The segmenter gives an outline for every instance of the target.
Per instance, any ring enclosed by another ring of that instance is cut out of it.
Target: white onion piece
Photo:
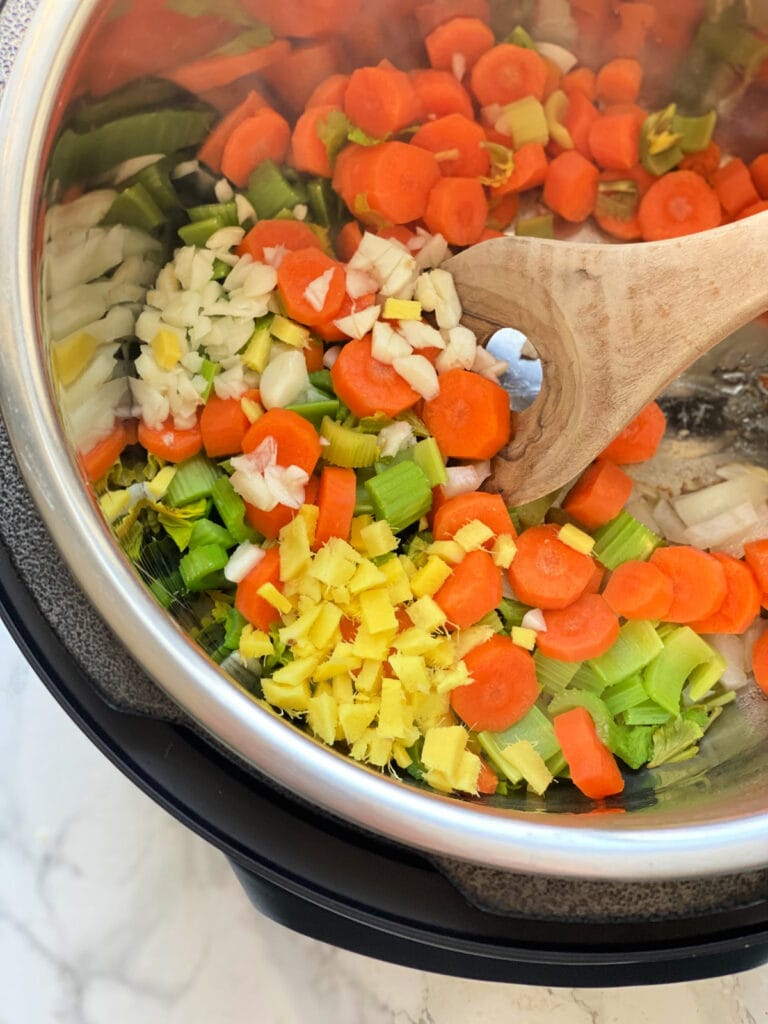
[[[265,556],[265,551],[256,545],[249,542],[244,542],[235,549],[224,569],[224,574],[227,580],[236,584],[246,577],[262,560]]]
[[[490,461],[483,461],[460,466],[449,466],[446,470],[448,480],[443,489],[446,498],[454,497],[460,494],[467,493],[478,490],[487,477],[491,475],[491,468]]]
[[[379,432],[378,441],[381,457],[390,457],[395,455],[401,450],[416,443],[411,425],[404,421],[397,421],[385,427]]]
[[[221,178],[216,183],[214,187],[214,191],[216,198],[219,203],[226,203],[231,201],[236,196],[229,181],[225,178]]]
[[[304,290],[303,297],[316,312],[321,312],[326,302],[332,279],[336,269],[332,267],[310,282]]]
[[[673,504],[678,514],[688,527],[694,526],[748,502],[755,506],[768,500],[768,479],[756,474],[745,474],[675,498]]]
[[[254,207],[244,195],[239,193],[235,195],[235,201],[237,213],[238,223],[242,225],[250,220],[254,221],[257,219]]]
[[[372,330],[378,319],[381,311],[381,306],[372,306],[358,311],[354,311],[347,316],[334,320],[334,325],[344,334],[351,338],[361,339]]]
[[[332,369],[341,352],[341,346],[332,346],[325,351],[323,357],[323,364],[326,369]]]
[[[558,66],[562,74],[566,74],[574,68],[578,62],[578,58],[569,50],[558,44],[550,42],[537,42],[537,47],[541,56],[551,61]]]
[[[440,389],[439,380],[434,366],[422,355],[407,355],[401,358],[394,359],[392,365],[396,372],[426,401],[430,401],[438,396]]]
[[[733,690],[740,689],[749,682],[748,676],[749,664],[746,659],[746,649],[743,637],[728,634],[707,635],[707,642],[720,653],[727,662],[727,666],[721,679],[721,683],[726,689]]]
[[[737,536],[728,538],[719,545],[721,552],[737,558],[742,558],[744,554],[744,545],[750,542],[763,539],[768,536],[768,504],[762,504],[755,509],[756,521],[749,529],[740,532]]]
[[[207,240],[205,244],[207,249],[214,251],[220,249],[229,250],[240,244],[245,234],[244,228],[237,226],[228,226],[219,229],[212,234]]]
[[[757,523],[757,516],[754,506],[749,502],[744,502],[736,507],[697,524],[689,527],[683,533],[684,543],[701,548],[716,548],[725,541],[742,535]]]
[[[522,628],[531,629],[537,632],[547,632],[547,626],[543,611],[537,607],[529,610],[524,616],[521,623]]]
[[[347,293],[353,300],[374,292],[378,291],[378,281],[370,274],[364,270],[349,268],[346,274],[346,289]]]
[[[265,409],[283,408],[294,403],[309,386],[309,379],[303,352],[295,350],[281,353],[269,363],[262,374],[259,386],[262,404]]]
[[[752,475],[759,479],[768,480],[768,469],[748,463],[728,463],[720,466],[716,470],[716,475],[722,479],[726,480],[735,479],[747,475]]]
[[[118,193],[112,189],[101,189],[88,192],[71,202],[52,206],[45,217],[46,238],[57,239],[73,231],[89,229],[99,224],[109,210]]]
[[[658,531],[669,541],[676,543],[684,543],[683,539],[686,527],[668,500],[663,497],[653,509],[653,515],[657,524]]]
[[[405,339],[394,329],[390,323],[383,321],[378,321],[373,326],[372,335],[371,354],[374,359],[381,363],[392,365],[398,360],[411,356],[411,347]]]

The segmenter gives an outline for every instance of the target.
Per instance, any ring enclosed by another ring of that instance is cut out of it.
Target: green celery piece
[[[534,705],[523,718],[501,733],[478,733],[478,737],[485,736],[491,736],[496,742],[500,750],[506,746],[522,740],[529,742],[545,761],[549,759],[559,751],[560,747],[551,721],[538,705]]]
[[[180,507],[210,496],[214,485],[221,475],[220,471],[216,465],[203,455],[197,455],[180,463],[168,489],[165,498],[166,503],[172,507]]]
[[[212,275],[212,280],[223,281],[228,276],[232,269],[228,264],[218,258],[216,258],[213,263],[211,277]],[[203,396],[207,399],[208,395]]]
[[[333,190],[329,178],[316,178],[307,183],[307,191],[309,206],[314,222],[325,228],[331,228],[335,226],[339,219],[341,211],[338,196]]]
[[[569,778],[570,776],[568,764],[561,750],[546,760],[547,767],[554,778]]]
[[[537,650],[534,655],[534,660],[537,679],[543,691],[551,696],[555,696],[563,692],[570,684],[580,667],[580,663],[569,663],[546,657]]]
[[[167,158],[158,161],[141,170],[135,177],[136,182],[141,184],[152,197],[160,209],[167,214],[171,214],[181,210],[181,203],[170,178],[171,163]]]
[[[654,768],[666,763],[679,761],[695,755],[698,750],[698,741],[702,738],[704,731],[701,726],[691,719],[679,716],[674,718],[654,730],[652,738],[653,748],[649,767]]]
[[[633,769],[638,769],[648,762],[651,756],[653,726],[637,726],[631,727],[614,723],[611,728],[609,749],[626,764]]]
[[[165,514],[161,513],[158,516],[159,523],[181,551],[185,550],[189,545],[194,526],[194,522],[181,520]]]
[[[168,80],[157,78],[146,78],[132,82],[127,86],[119,89],[100,99],[87,98],[77,104],[71,118],[70,127],[76,132],[82,133],[131,115],[141,113],[148,110],[172,107],[179,97],[179,88]]]
[[[597,658],[590,660],[589,664],[593,671],[602,679],[606,686],[611,686],[640,672],[663,650],[663,644],[651,623],[644,620],[630,620],[621,627],[618,638],[610,649]]]
[[[585,662],[579,667],[570,684],[570,688],[574,690],[582,690],[600,696],[605,688],[605,683],[603,679],[593,671],[589,662]]]
[[[512,626],[521,626],[525,614],[530,610],[529,606],[515,600],[503,597],[497,609],[507,631],[511,630]]]
[[[516,25],[512,31],[505,39],[504,42],[535,51],[539,50],[536,43],[526,29],[521,25]]]
[[[736,700],[736,692],[732,690],[727,690],[716,694],[705,701],[700,705],[708,711],[723,707]]]
[[[663,538],[654,533],[627,512],[621,511],[619,515],[594,533],[595,543],[593,554],[607,568],[613,570],[619,565],[631,560],[647,560],[656,548],[664,543]]]
[[[303,187],[295,183],[290,182],[273,160],[264,160],[250,176],[247,195],[259,219],[272,219],[283,209],[291,210],[300,203],[306,202],[307,194]]]
[[[601,697],[609,711],[614,716],[618,715],[632,707],[643,703],[648,699],[640,674],[636,674],[611,686],[602,693]]]
[[[205,358],[199,371],[201,376],[206,380],[207,384],[206,388],[200,395],[206,403],[213,389],[213,383],[215,378],[221,370],[221,364],[217,363]],[[232,268],[226,268],[229,270]]]
[[[679,713],[683,686],[692,672],[697,667],[714,659],[714,651],[705,641],[688,626],[681,626],[663,640],[663,649],[644,671],[644,683],[648,696],[661,707],[675,715]]]
[[[180,561],[179,570],[187,590],[194,592],[210,589],[220,581],[220,574],[227,564],[229,557],[227,551],[219,544],[208,544],[196,548],[188,552]]]
[[[245,504],[240,496],[235,491],[228,477],[221,474],[214,484],[210,493],[217,511],[226,529],[238,544],[247,541],[254,541],[258,534],[245,523]]]
[[[318,429],[325,417],[335,417],[338,413],[340,404],[337,399],[323,398],[325,399],[297,403],[286,407],[288,410],[296,413],[313,424]]]
[[[683,153],[699,152],[706,149],[711,142],[717,118],[716,110],[710,110],[705,114],[697,116],[686,116],[675,113],[672,122],[672,132],[681,136],[678,144]]]
[[[510,508],[510,515],[518,520],[522,529],[526,529],[543,523],[547,513],[553,504],[559,492],[555,491],[532,502]]]
[[[247,622],[244,616],[236,609],[233,607],[228,610],[226,617],[225,624],[226,631],[224,641],[224,645],[228,650],[233,651],[238,649],[239,644],[242,631]]]
[[[217,544],[227,549],[235,547],[235,541],[224,527],[208,519],[201,519],[194,522],[189,542],[190,549],[209,544]]]
[[[520,740],[503,749],[503,756],[523,777],[529,786],[537,795],[542,796],[553,780],[553,777],[546,764],[540,755],[528,741]]]
[[[200,205],[187,210],[191,222],[199,222],[214,219],[219,221],[222,227],[227,226],[239,226],[236,203],[233,201],[224,203],[213,203]]]
[[[664,724],[672,718],[672,714],[661,707],[653,701],[648,700],[631,708],[624,712],[623,717],[625,724],[630,726],[651,725],[657,725]]]
[[[520,785],[523,781],[523,776],[501,753],[501,748],[496,734],[482,732],[477,734],[477,740],[497,773],[505,778],[514,786]]]
[[[341,150],[346,144],[350,133],[353,129],[352,124],[341,110],[329,112],[328,116],[317,126],[317,133],[327,152],[329,163],[333,166],[336,158]]]
[[[696,37],[696,43],[715,57],[737,68],[746,68],[751,65],[755,57],[764,48],[764,42],[743,23],[734,23],[733,18],[722,17],[716,22],[705,21],[701,24]]]
[[[376,518],[387,520],[393,532],[397,533],[416,522],[430,510],[432,502],[432,491],[429,481],[423,472],[414,462],[407,461],[398,463],[367,481],[365,486],[370,496]]]
[[[201,143],[208,133],[214,116],[209,111],[165,109],[134,114],[103,124],[81,134],[70,129],[63,132],[55,147],[51,162],[51,177],[65,187],[75,182],[92,179],[130,158],[156,153],[167,155]]]
[[[214,217],[199,221],[194,221],[179,227],[178,234],[185,245],[203,248],[210,237],[216,232],[225,226],[219,219]]]
[[[320,391],[325,392],[327,396],[335,397],[335,393],[332,380],[331,375],[329,370],[325,370],[314,371],[309,374],[309,379],[312,386]]]
[[[589,714],[593,721],[599,737],[604,744],[608,745],[611,727],[613,723],[612,717],[603,701],[596,695],[587,691],[568,689],[552,699],[548,707],[548,713],[552,718],[578,707],[584,708]]]
[[[546,239],[554,239],[554,216],[549,214],[539,216],[521,219],[516,222],[515,227],[515,232],[516,236],[535,237]]]
[[[428,559],[428,549],[433,540],[432,534],[427,531],[415,534],[408,543],[405,553],[418,568],[425,564]]]
[[[691,672],[686,689],[686,696],[691,703],[696,704],[704,698],[720,679],[727,667],[727,660],[718,652],[713,649],[713,659],[698,666]]]
[[[662,110],[654,112],[647,117],[642,125],[640,139],[640,162],[648,172],[656,176],[661,176],[674,168],[685,155],[679,144],[679,139],[673,128],[673,119],[676,112],[676,105],[672,104]],[[659,144],[663,147],[659,152],[653,151]]]
[[[447,483],[448,479],[444,459],[434,438],[430,437],[417,442],[415,446],[408,450],[412,452],[412,458],[416,465],[423,471],[429,482],[431,487],[439,486]]]
[[[479,626],[487,626],[493,629],[494,633],[500,634],[504,632],[504,625],[497,611],[492,610],[486,614],[475,624]]]
[[[374,510],[373,505],[365,485],[365,480],[370,478],[370,474],[368,470],[357,471],[356,500],[354,512],[354,516],[367,515],[374,515]],[[363,477],[363,473],[369,474]]]
[[[102,223],[106,225],[121,224],[139,229],[148,233],[152,232],[166,223],[167,217],[143,185],[137,182],[121,191],[116,197]]]
[[[321,422],[320,433],[329,443],[323,450],[322,454],[325,461],[333,465],[349,468],[365,468],[373,465],[376,461],[379,451],[376,436],[363,433],[350,427],[343,426],[326,416]]]

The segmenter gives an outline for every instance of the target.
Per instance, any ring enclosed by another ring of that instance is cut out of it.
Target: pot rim
[[[0,192],[0,222],[5,226],[6,244],[0,247],[0,333],[8,339],[0,385],[0,405],[22,474],[51,535],[84,591],[133,658],[183,710],[233,752],[296,796],[348,822],[410,847],[512,871],[573,878],[655,880],[727,873],[763,867],[768,859],[768,812],[753,800],[741,812],[717,820],[650,827],[653,815],[607,815],[602,824],[585,826],[583,815],[566,814],[550,825],[543,815],[481,807],[434,793],[421,792],[351,762],[260,707],[209,660],[159,608],[115,544],[74,463],[53,400],[47,365],[38,338],[34,245],[38,195],[47,128],[53,116],[60,82],[100,0],[40,0],[6,87],[0,110],[4,187]],[[0,22],[1,27],[23,3],[10,1]],[[124,594],[123,602],[109,600],[112,593]]]

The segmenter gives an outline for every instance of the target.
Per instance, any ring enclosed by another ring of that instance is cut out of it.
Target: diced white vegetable
[[[164,292],[172,292],[180,290],[181,286],[175,271],[175,267],[173,262],[169,262],[160,270],[155,283],[155,289]]]
[[[393,367],[398,374],[419,394],[427,401],[434,399],[439,393],[440,387],[435,367],[422,355],[409,355],[394,360]]]
[[[667,499],[663,498],[653,507],[653,515],[661,535],[673,543],[680,544],[684,543],[683,538],[686,527],[671,504]]]
[[[217,397],[222,399],[233,398],[239,398],[249,389],[249,383],[246,379],[244,366],[240,361],[238,364],[227,369],[217,375],[214,379],[214,387]]]
[[[300,467],[293,465],[286,467],[275,465],[267,468],[264,475],[271,492],[277,499],[278,503],[294,509],[299,509],[304,502],[305,490],[309,477],[305,470]]]
[[[469,328],[460,325],[447,331],[447,345],[437,358],[435,364],[435,368],[439,374],[458,368],[467,370],[471,369],[474,363],[477,349],[476,336]]]
[[[106,316],[83,326],[80,330],[90,335],[101,342],[108,342],[131,336],[134,332],[134,316],[126,306],[116,306],[107,312]]]
[[[323,357],[323,364],[326,369],[331,369],[340,355],[341,350],[341,346],[332,346],[325,350]]]
[[[53,340],[58,340],[82,328],[87,324],[104,316],[108,308],[107,294],[111,287],[111,282],[95,282],[89,284],[79,285],[51,297],[48,301],[46,307],[48,329]]]
[[[111,344],[100,347],[89,364],[72,384],[67,388],[62,388],[60,394],[62,405],[69,413],[85,402],[91,394],[112,378],[116,368],[115,356],[119,346]]]
[[[85,402],[70,412],[67,423],[73,442],[79,451],[84,453],[88,451],[112,429],[116,415],[115,411],[123,402],[127,387],[128,378],[123,377],[108,382],[91,394]]]
[[[416,255],[416,264],[418,272],[438,267],[443,263],[449,254],[448,244],[445,239],[441,234],[437,233],[428,237],[420,248]]]
[[[206,241],[206,248],[213,251],[222,250],[228,251],[240,244],[245,234],[244,228],[237,226],[228,226],[219,229],[212,234]]]
[[[284,245],[279,245],[272,247],[263,247],[264,261],[276,269],[279,269],[283,259],[288,250]]]
[[[182,288],[200,292],[211,279],[216,254],[211,249],[198,249],[194,247],[189,246],[180,248],[177,252],[174,260],[175,272]]]
[[[507,370],[509,364],[504,360],[497,360],[488,350],[481,346],[477,346],[475,352],[475,357],[471,367],[472,371],[492,381],[497,381]]]
[[[407,341],[388,323],[384,321],[378,321],[373,325],[371,353],[373,358],[388,365],[393,365],[395,360],[405,358],[411,355],[411,348]]]
[[[578,58],[571,51],[556,43],[548,42],[537,42],[538,50],[541,56],[553,62],[560,70],[562,74],[566,74],[574,68],[578,63]]]
[[[181,162],[175,166],[171,173],[171,178],[175,180],[176,179],[182,178],[194,173],[199,169],[199,162],[194,159]]]
[[[44,277],[47,294],[51,295],[63,292],[74,286],[87,283],[95,280],[121,263],[123,256],[123,241],[124,229],[119,225],[109,228],[96,228],[89,230],[74,250],[63,248],[56,242],[51,242],[46,251]]]
[[[257,545],[249,542],[244,542],[235,549],[224,569],[224,576],[231,582],[237,584],[249,574],[262,560],[265,556],[266,552]]]
[[[182,356],[180,360],[181,365],[192,374],[197,374],[202,367],[204,358],[198,351],[191,351]]]
[[[378,291],[379,283],[368,271],[353,269],[347,269],[346,278],[346,290],[348,295],[354,300],[366,295]]]
[[[300,203],[293,207],[293,215],[296,220],[302,221],[306,220],[309,211],[307,205],[302,203]]]
[[[163,154],[148,154],[130,158],[117,165],[109,171],[107,177],[110,182],[118,185],[138,174],[146,168],[156,163],[163,158]]]
[[[726,539],[719,546],[722,552],[737,558],[743,557],[745,544],[753,541],[762,539],[768,536],[768,504],[763,504],[755,507],[756,521],[749,529],[740,532],[737,536]]]
[[[229,181],[225,178],[220,178],[216,183],[214,187],[214,191],[216,198],[219,203],[226,203],[231,201],[235,198],[235,194]]]
[[[310,282],[306,287],[303,294],[304,298],[315,311],[321,312],[326,302],[332,279],[335,272],[335,267],[330,267],[322,274]]]
[[[457,466],[449,466],[446,470],[448,481],[443,487],[446,499],[461,494],[471,492],[479,489],[482,484],[491,474],[491,468],[490,461],[483,461]]]
[[[547,632],[547,626],[543,611],[538,608],[534,608],[527,611],[522,620],[522,628],[535,630],[537,632]]]
[[[155,282],[157,275],[157,265],[154,260],[145,258],[139,255],[135,255],[125,259],[112,275],[111,279],[113,283],[132,283],[146,288]]]
[[[451,69],[454,76],[460,83],[466,74],[467,66],[466,56],[460,52],[455,52],[452,54],[451,65]]]
[[[124,226],[123,237],[123,258],[139,255],[143,256],[152,253],[159,255],[162,251],[162,245],[159,241],[147,233],[136,228]]]
[[[264,477],[259,473],[250,473],[237,468],[230,478],[231,485],[237,493],[248,503],[264,511],[271,511],[278,503],[276,496],[272,493]]]
[[[117,195],[115,189],[101,189],[87,192],[71,202],[50,207],[46,215],[45,227],[47,239],[59,239],[69,232],[88,229],[99,224],[109,210]]]
[[[729,463],[718,467],[716,471],[717,476],[725,480],[735,479],[747,475],[751,475],[763,480],[768,480],[768,469],[748,463]]]
[[[249,221],[254,221],[257,219],[255,209],[248,199],[243,195],[239,193],[235,195],[235,199],[238,221],[241,225]]]
[[[683,534],[683,543],[702,548],[713,548],[718,547],[725,541],[745,533],[757,523],[757,515],[754,507],[751,502],[744,502],[734,508],[692,526],[687,527]]]
[[[146,289],[142,286],[124,282],[119,282],[115,283],[110,280],[104,282],[109,285],[106,296],[108,306],[124,303],[139,303],[143,302],[146,295]]]
[[[748,683],[748,673],[751,668],[751,656],[747,658],[744,637],[730,634],[716,634],[706,636],[707,642],[719,652],[727,662],[727,666],[721,680],[722,685],[727,689],[732,690],[740,689]]]
[[[416,283],[416,297],[425,311],[435,311],[438,326],[443,329],[448,329],[459,326],[462,310],[452,275],[447,271],[438,268],[420,275]]]
[[[653,513],[647,501],[643,496],[633,492],[625,507],[626,511],[650,530],[658,534],[662,533]]]
[[[420,320],[401,321],[399,325],[399,332],[414,349],[432,348],[445,349],[445,341],[441,333],[430,325]]]
[[[369,306],[362,310],[356,311],[345,317],[335,320],[334,324],[339,330],[350,338],[361,339],[372,330],[378,319],[381,311],[381,306]]]
[[[231,292],[242,288],[252,267],[255,265],[251,254],[245,254],[240,257],[223,282],[222,286],[225,292]]]
[[[687,526],[693,526],[719,515],[747,502],[757,505],[768,500],[768,479],[756,474],[746,473],[725,481],[673,499],[673,504],[678,514]]]
[[[404,421],[397,421],[385,427],[379,433],[377,440],[382,457],[392,457],[402,450],[413,445],[415,441],[413,430],[410,424]]]
[[[269,363],[261,377],[260,386],[261,402],[265,409],[282,408],[296,402],[299,397],[309,386],[309,378],[303,353],[295,350],[282,353]]]
[[[200,312],[201,304],[201,298],[198,292],[190,290],[174,293],[170,301],[166,302],[163,311],[163,320],[167,323],[180,328],[184,328],[194,325]]]
[[[248,270],[242,285],[242,290],[245,296],[251,298],[267,295],[277,287],[277,273],[274,267],[260,263],[255,263]]]

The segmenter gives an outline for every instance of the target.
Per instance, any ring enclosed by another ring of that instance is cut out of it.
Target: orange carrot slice
[[[440,392],[437,397],[424,403],[423,416],[426,426],[435,439],[443,456],[466,459],[486,459],[494,457],[510,439],[512,416],[507,393],[499,384],[468,371],[453,368],[440,376]]]
[[[464,662],[473,680],[470,684],[451,690],[451,706],[458,716],[473,730],[503,731],[525,716],[534,704],[539,691],[534,662],[530,654],[514,644],[508,637],[497,635],[474,648],[465,656]]]
[[[683,624],[705,619],[717,612],[722,605],[727,593],[726,575],[722,564],[713,556],[697,548],[686,546],[672,546],[657,549],[651,557],[650,562],[671,578],[673,586],[673,602],[666,616],[666,621]]]
[[[551,658],[572,663],[598,657],[611,648],[619,635],[619,619],[601,594],[586,593],[565,608],[545,610],[544,615],[547,629],[538,634],[537,645],[542,654]]]
[[[636,561],[628,561],[618,566],[611,576],[603,592],[603,597],[615,613],[627,619],[638,619],[665,620],[672,604],[673,596],[673,586],[671,578],[665,574],[656,566],[648,562]]]
[[[517,597],[529,606],[547,609],[562,609],[574,603],[584,592],[594,575],[594,562],[590,557],[568,546],[558,539],[559,528],[553,525],[542,525],[529,528],[521,533],[517,540],[517,552],[508,572],[509,580]]]

